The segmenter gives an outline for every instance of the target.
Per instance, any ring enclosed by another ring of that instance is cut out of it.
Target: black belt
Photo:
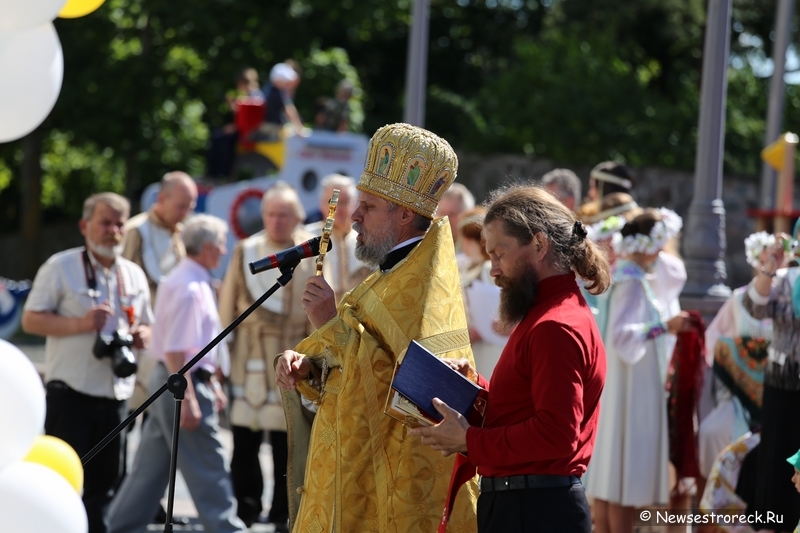
[[[565,487],[581,483],[580,477],[572,475],[570,476],[558,475],[518,475],[520,476],[498,477],[481,477],[480,487],[481,493],[541,488],[548,488]]]
[[[65,382],[58,380],[53,380],[46,383],[46,389],[51,390],[57,390],[71,391],[75,390],[68,386]]]
[[[45,387],[48,393],[55,393],[58,391],[72,395],[90,399],[96,401],[119,403],[123,402],[123,400],[118,400],[114,398],[102,397],[89,395],[74,389],[62,380],[52,380],[47,383]]]

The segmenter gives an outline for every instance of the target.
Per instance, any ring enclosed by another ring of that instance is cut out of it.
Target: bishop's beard
[[[388,223],[382,226],[377,227],[369,232],[365,232],[363,226],[358,223],[354,223],[352,227],[356,231],[362,235],[362,242],[356,242],[355,255],[357,259],[366,264],[372,266],[377,267],[385,261],[389,253],[397,242],[397,231],[395,227]]]
[[[518,277],[499,276],[495,278],[495,284],[501,288],[498,323],[502,329],[509,330],[524,319],[528,312],[534,304],[537,296],[538,275],[531,265],[527,263],[520,263],[520,273]]]

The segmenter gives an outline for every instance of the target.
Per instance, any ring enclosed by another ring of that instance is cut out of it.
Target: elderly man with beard
[[[529,186],[517,186],[494,194],[485,219],[484,234],[492,265],[491,274],[501,289],[500,321],[516,325],[488,384],[480,378],[479,382],[490,389],[484,427],[471,427],[464,418],[437,399],[433,401],[445,420],[433,427],[408,430],[411,435],[421,436],[421,441],[446,456],[457,452],[465,455],[481,476],[481,494],[478,504],[478,532],[591,532],[589,507],[580,478],[592,455],[606,366],[605,352],[596,324],[576,282],[576,274],[586,282],[589,293],[603,293],[611,283],[607,257],[587,238],[585,229],[575,216],[545,189]],[[475,374],[471,363],[451,360],[450,365],[468,376]]]
[[[268,520],[276,525],[276,532],[284,531],[289,511],[285,481],[287,460],[287,444],[286,423],[279,390],[275,384],[273,359],[284,347],[298,344],[312,329],[301,305],[302,286],[308,278],[314,276],[315,266],[314,261],[303,261],[294,269],[294,281],[265,302],[238,327],[231,343],[231,364],[230,381],[233,400],[230,415],[233,444],[231,463],[231,477],[238,504],[237,513],[248,527],[258,520],[262,510],[263,478],[259,452],[266,431],[272,450],[272,472],[275,482]],[[260,258],[297,245],[311,238],[311,234],[303,230],[302,223],[306,215],[297,192],[289,184],[279,181],[270,187],[262,197],[262,218],[265,229],[238,243],[235,248],[219,296],[220,317],[223,324],[230,324],[278,281],[282,271],[274,269],[252,275],[247,264]]]
[[[406,426],[383,413],[395,365],[414,339],[439,356],[466,360],[473,365],[451,231],[446,217],[433,220],[439,199],[456,177],[457,159],[449,143],[430,132],[407,124],[393,124],[379,129],[370,142],[365,168],[358,185],[358,205],[351,218],[358,233],[356,255],[360,261],[379,268],[335,304],[334,292],[326,281],[318,276],[307,281],[302,304],[317,331],[276,360],[277,382],[283,390],[290,445],[289,493],[298,496],[289,503],[293,531],[402,533],[412,531],[434,531],[439,524],[454,462],[408,436]],[[476,479],[457,494],[449,531],[475,532]],[[302,410],[303,401],[317,411],[312,428]]]
[[[130,209],[127,199],[113,193],[99,193],[85,200],[79,228],[85,239],[85,247],[71,249],[55,254],[39,269],[26,303],[21,325],[26,332],[47,337],[45,376],[47,394],[46,433],[65,440],[82,457],[120,423],[126,412],[126,403],[133,391],[135,375],[121,376],[112,368],[112,358],[103,356],[94,348],[101,334],[106,341],[113,334],[132,335],[134,347],[144,348],[149,341],[152,318],[147,278],[139,266],[121,257],[124,228]],[[123,470],[122,460],[125,443],[123,433],[100,452],[85,466],[83,500],[87,513],[90,533],[105,533],[104,515]]]

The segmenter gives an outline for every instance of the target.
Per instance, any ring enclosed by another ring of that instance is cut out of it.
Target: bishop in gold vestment
[[[362,532],[399,533],[436,531],[441,519],[455,457],[444,457],[408,434],[405,425],[383,413],[394,369],[412,339],[416,340],[440,357],[472,359],[451,232],[446,216],[433,221],[428,230],[411,239],[398,238],[379,268],[340,300],[335,315],[296,347],[276,360],[281,384],[281,367],[289,360],[311,370],[308,379],[298,379],[294,390],[283,390],[289,437],[288,489],[295,499],[289,501],[293,533]],[[371,233],[365,228],[370,225],[377,236],[383,230],[368,213],[381,208],[380,201],[395,204],[388,214],[403,206],[428,219],[433,217],[437,200],[447,187],[434,187],[441,178],[449,185],[455,177],[457,162],[448,143],[424,130],[403,124],[381,127],[371,141],[365,172],[359,183],[359,207],[352,216],[363,248]],[[463,533],[477,531],[476,513],[477,485],[475,478],[460,489],[447,531]],[[426,162],[412,189],[406,179],[412,161]],[[381,154],[390,153],[389,167],[380,167]],[[318,411],[310,424],[306,406]]]

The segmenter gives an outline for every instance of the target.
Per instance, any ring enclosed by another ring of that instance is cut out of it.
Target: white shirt
[[[156,360],[165,362],[166,353],[184,352],[184,364],[190,360],[214,338],[222,331],[215,298],[210,284],[211,278],[209,271],[192,259],[187,257],[182,260],[164,279],[160,285],[155,310],[155,322],[152,332],[151,353]],[[226,367],[227,352],[226,343],[221,342],[202,358],[194,367],[214,372],[218,366]]]
[[[128,297],[133,308],[134,326],[151,324],[153,320],[149,300],[149,288],[145,274],[136,264],[120,257],[110,269],[104,268],[89,254],[91,264],[94,269],[98,294],[95,298],[91,298],[84,267],[82,247],[67,250],[53,255],[38,271],[25,305],[25,310],[35,312],[48,312],[67,317],[82,317],[96,304],[107,303],[113,311],[102,330],[105,335],[116,331],[127,333],[131,327],[119,296]],[[60,380],[76,391],[95,397],[126,399],[132,394],[135,376],[122,379],[113,376],[110,358],[97,359],[92,352],[96,337],[94,332],[61,337],[47,336],[46,344],[45,382]],[[117,284],[121,278],[123,288]]]
[[[389,253],[396,250],[404,247],[412,243],[420,241],[424,238],[424,234],[423,236],[418,236],[410,238],[396,245],[391,249]]]

